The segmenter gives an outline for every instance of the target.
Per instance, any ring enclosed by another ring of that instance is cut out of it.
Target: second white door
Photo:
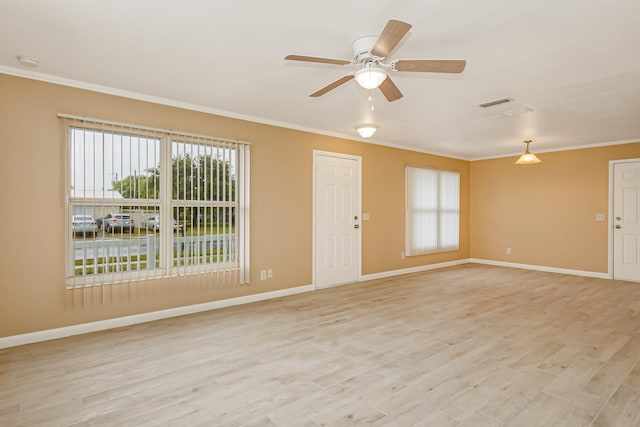
[[[314,283],[316,287],[324,287],[353,282],[359,280],[360,253],[360,158],[327,153],[315,153],[315,199],[314,203],[315,215],[315,263]]]
[[[614,268],[613,275],[615,279],[636,281],[640,281],[640,162],[623,162],[614,164],[613,222],[614,226],[613,235],[613,252]]]

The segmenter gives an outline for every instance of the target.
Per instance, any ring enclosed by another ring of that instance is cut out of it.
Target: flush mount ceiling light
[[[31,67],[36,67],[38,64],[38,59],[34,57],[24,56],[19,56],[17,57],[19,64]]]
[[[368,138],[372,136],[377,130],[379,126],[372,124],[361,124],[356,127],[357,132],[359,133],[362,138]]]
[[[526,149],[524,154],[520,156],[520,157],[515,163],[519,165],[540,163],[542,161],[537,158],[537,156],[529,151],[529,144],[533,141],[529,140],[525,140],[524,142],[526,145]]]
[[[373,89],[378,88],[387,77],[386,71],[380,66],[376,65],[372,62],[368,62],[360,69],[355,73],[355,79],[363,88],[368,89]]]

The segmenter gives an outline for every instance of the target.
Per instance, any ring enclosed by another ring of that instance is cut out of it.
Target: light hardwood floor
[[[149,425],[314,426],[367,425],[412,426],[640,426],[640,284],[470,264],[464,266],[344,286],[274,300],[26,346],[0,350],[0,426],[27,425]]]

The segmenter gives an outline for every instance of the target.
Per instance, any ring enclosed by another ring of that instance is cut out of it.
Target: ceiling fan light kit
[[[362,138],[369,138],[376,132],[379,127],[377,125],[371,124],[361,124],[356,127],[357,132],[359,133]]]
[[[515,163],[519,165],[523,165],[540,163],[542,161],[541,160],[537,158],[537,156],[529,151],[529,144],[533,141],[529,140],[523,141],[526,145],[526,149],[525,151]]]
[[[379,87],[387,77],[386,71],[381,67],[377,66],[371,62],[367,62],[360,70],[356,71],[355,75],[355,79],[363,88],[368,89],[375,89]]]

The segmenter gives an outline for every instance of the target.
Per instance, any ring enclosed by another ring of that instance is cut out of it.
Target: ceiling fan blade
[[[319,97],[345,83],[353,79],[355,75],[347,75],[339,79],[311,94],[310,97]]]
[[[379,37],[374,46],[371,50],[371,54],[375,56],[384,58],[388,57],[391,52],[405,35],[411,29],[412,25],[402,21],[394,20],[389,20]]]
[[[461,73],[465,68],[466,64],[466,60],[399,60],[392,63],[396,71],[421,72],[455,73]]]
[[[346,60],[326,58],[297,55],[289,55],[285,57],[285,60],[303,61],[308,62],[325,63],[329,64],[342,65],[347,65],[353,62]]]
[[[380,90],[389,102],[395,101],[403,97],[403,95],[398,88],[393,82],[389,76],[388,76],[379,87]]]

